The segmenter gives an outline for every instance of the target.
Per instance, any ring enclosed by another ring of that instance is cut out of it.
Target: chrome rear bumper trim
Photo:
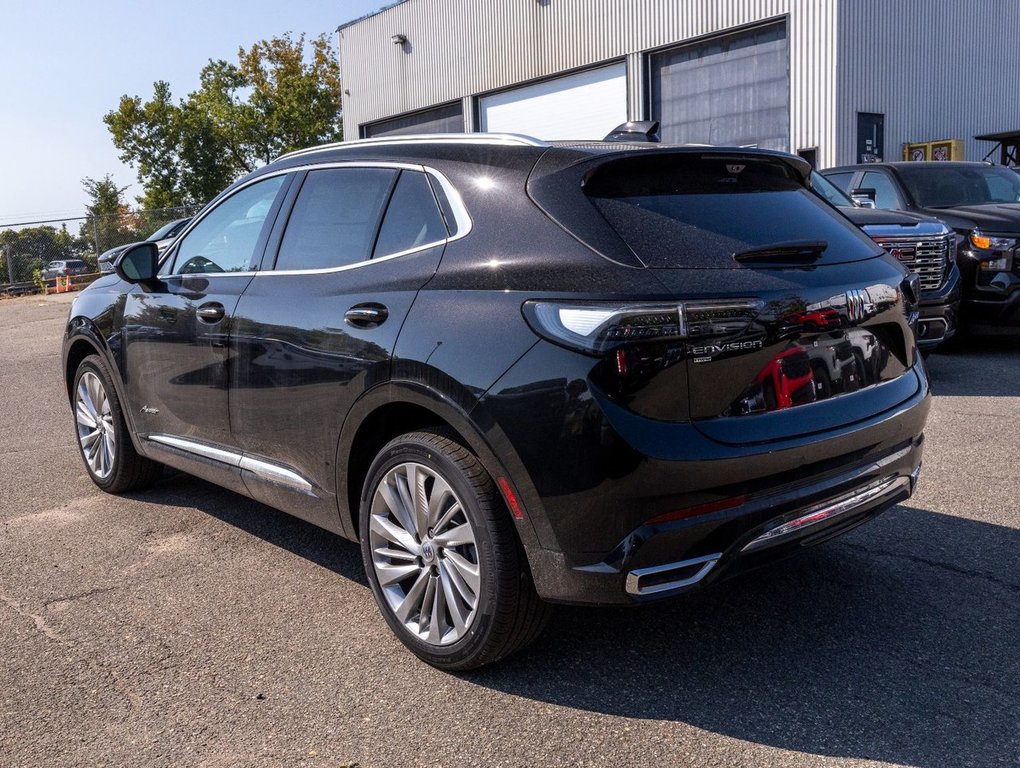
[[[702,580],[716,565],[723,553],[716,553],[710,555],[683,561],[633,570],[628,573],[626,579],[626,593],[637,596],[653,595],[693,585]],[[696,566],[701,566],[693,574],[673,580],[642,587],[642,579],[675,571],[689,571]]]
[[[810,508],[793,519],[775,526],[751,541],[741,549],[741,553],[746,553],[771,546],[801,535],[807,530],[821,523],[830,521],[837,517],[848,514],[873,501],[891,492],[904,488],[910,493],[913,489],[913,478],[904,476],[887,478],[864,489]]]

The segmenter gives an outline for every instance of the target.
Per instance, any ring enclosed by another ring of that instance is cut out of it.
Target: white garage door
[[[480,125],[481,131],[519,133],[547,140],[580,139],[601,139],[627,119],[626,65],[623,62],[578,73],[479,98]]]

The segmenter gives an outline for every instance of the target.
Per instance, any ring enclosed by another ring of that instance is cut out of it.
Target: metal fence
[[[90,275],[100,272],[99,257],[111,249],[130,243],[148,239],[172,221],[192,216],[200,210],[200,204],[166,209],[132,211],[110,216],[86,216],[55,220],[22,222],[14,224],[0,224],[0,294],[18,294],[41,288],[42,273],[53,261],[74,260],[83,261]]]

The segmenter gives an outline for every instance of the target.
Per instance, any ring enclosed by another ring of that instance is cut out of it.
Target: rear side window
[[[828,245],[816,263],[832,263],[873,257],[877,252],[874,245],[801,183],[791,168],[776,158],[744,156],[685,155],[647,156],[610,162],[588,179],[584,190],[603,216],[645,265],[656,268],[735,268],[740,266],[732,255],[750,249],[794,242],[825,241]]]
[[[340,168],[309,171],[295,202],[280,248],[276,263],[276,270],[301,270],[334,268],[350,265],[370,258],[382,216],[398,173],[394,170],[375,168]]]
[[[389,204],[374,252],[376,258],[416,248],[445,239],[447,234],[435,197],[424,173],[404,170],[401,174]]]

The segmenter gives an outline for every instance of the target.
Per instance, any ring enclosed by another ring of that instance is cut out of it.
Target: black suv
[[[360,542],[368,577],[382,614],[402,642],[430,664],[461,670],[492,661],[526,644],[544,626],[548,602],[631,603],[677,594],[841,534],[911,495],[919,470],[930,388],[915,342],[918,279],[809,189],[809,166],[798,158],[768,151],[596,143],[557,145],[516,137],[483,134],[355,142],[292,153],[241,180],[208,205],[161,257],[151,242],[131,246],[71,307],[63,350],[63,371],[85,466],[99,488],[118,493],[153,481],[163,463],[207,479]]]
[[[936,216],[955,230],[959,240],[958,261],[962,277],[963,300],[961,320],[965,328],[979,332],[997,332],[1020,325],[1020,177],[1010,169],[980,162],[897,162],[838,167],[821,171],[827,178],[847,193],[872,197],[879,208],[894,209]]]

